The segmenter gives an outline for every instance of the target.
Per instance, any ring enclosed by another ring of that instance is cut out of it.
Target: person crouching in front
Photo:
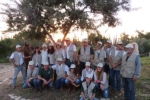
[[[103,94],[104,99],[105,98],[108,98],[109,97],[109,93],[108,86],[107,76],[106,72],[103,71],[103,65],[104,64],[100,63],[97,65],[97,69],[95,71],[96,76],[97,80],[95,82],[97,91],[98,90],[102,90]]]
[[[23,86],[23,88],[33,87],[35,91],[36,93],[38,89],[37,84],[37,79],[39,68],[38,68],[34,66],[34,62],[33,61],[29,61],[27,72],[27,79]]]
[[[68,93],[70,90],[70,85],[72,85],[74,86],[74,92],[77,86],[78,88],[80,85],[79,75],[76,71],[76,65],[75,64],[71,64],[70,68],[70,72],[68,76],[66,78],[65,83],[68,87]],[[70,83],[71,83],[72,84],[70,84]]]
[[[45,85],[43,86],[48,86],[50,88],[54,87],[53,86],[53,71],[50,67],[49,69],[49,64],[46,60],[43,64],[45,66],[42,68],[40,68],[38,76],[38,82],[37,80],[38,87],[41,93],[43,89],[43,87],[41,86]]]
[[[92,75],[88,74],[86,76],[86,81],[82,83],[81,90],[81,95],[80,100],[100,100],[96,98],[95,99],[96,88],[95,83],[91,81],[91,76]]]

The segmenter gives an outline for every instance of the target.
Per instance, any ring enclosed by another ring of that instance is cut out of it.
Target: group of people
[[[13,88],[16,88],[16,84],[17,76],[20,71],[22,72],[22,78],[23,88],[31,87],[34,88],[35,92],[39,91],[42,92],[44,86],[50,88],[54,86],[56,90],[57,89],[63,90],[65,85],[68,89],[69,92],[73,86],[74,90],[81,85],[81,91],[80,100],[86,100],[88,99],[93,100],[97,100],[95,95],[96,91],[101,90],[104,98],[109,98],[109,90],[115,91],[116,96],[120,96],[121,88],[123,85],[124,91],[124,100],[135,100],[135,89],[134,84],[138,77],[140,73],[141,65],[138,49],[138,45],[135,43],[130,43],[123,47],[122,41],[118,41],[114,47],[111,40],[107,40],[107,43],[104,44],[100,41],[98,41],[96,47],[92,48],[89,44],[87,38],[83,39],[82,44],[78,51],[75,45],[71,42],[70,38],[65,38],[66,45],[67,46],[63,47],[61,42],[52,43],[48,44],[44,43],[42,45],[42,51],[39,46],[35,48],[34,53],[31,60],[27,63],[28,68],[25,72],[25,68],[24,59],[29,58],[28,56],[24,56],[21,50],[21,46],[16,44],[16,51],[12,53],[10,57],[10,61],[14,66],[14,73],[12,83]]]

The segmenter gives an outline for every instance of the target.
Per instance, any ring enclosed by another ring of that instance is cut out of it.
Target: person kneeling
[[[98,90],[100,90],[101,89],[103,93],[103,97],[106,98],[108,98],[109,94],[108,87],[107,74],[104,72],[102,66],[103,68],[103,64],[101,63],[100,62],[97,66],[97,70],[96,68],[95,72],[97,80],[95,82],[97,91]]]
[[[28,65],[27,74],[27,79],[23,86],[23,88],[33,87],[35,91],[36,93],[38,89],[37,84],[37,79],[39,68],[38,68],[34,66],[34,62],[32,61],[30,61]]]
[[[69,88],[68,91],[69,93],[70,89],[70,81],[71,83],[74,87],[74,92],[75,90],[75,88],[80,86],[80,81],[78,77],[78,73],[77,73],[75,68],[76,68],[75,64],[71,64],[70,68],[70,72],[68,76],[66,78],[65,83],[68,87]]]
[[[40,91],[41,93],[43,89],[43,87],[41,86],[45,85],[43,86],[48,86],[49,88],[53,87],[53,71],[50,67],[49,69],[49,64],[46,60],[46,62],[44,62],[44,67],[39,70],[38,78],[38,82],[36,83],[38,83],[38,87]]]
[[[91,81],[91,76],[92,75],[88,74],[86,76],[86,81],[82,83],[81,90],[81,95],[80,100],[97,100],[99,99],[95,98],[96,89],[95,85],[96,84]]]

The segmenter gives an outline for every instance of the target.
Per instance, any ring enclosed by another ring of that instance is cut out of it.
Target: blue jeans
[[[37,79],[37,83],[38,89],[43,89],[43,80]],[[52,81],[47,84],[49,88],[52,88],[53,86],[53,82]]]
[[[79,100],[86,100],[82,97],[81,96]],[[92,100],[100,100],[96,98],[95,98]]]
[[[19,67],[14,67],[14,74],[12,80],[12,86],[16,86],[16,83],[17,77],[20,71],[21,71],[22,75],[22,84],[24,84],[26,80],[25,75],[25,68],[24,64],[22,65],[17,66]]]
[[[135,84],[132,78],[124,78],[123,76],[122,80],[123,78],[124,88],[124,95],[125,99],[131,100],[135,100],[135,91],[134,84]]]
[[[78,79],[76,79],[74,83],[77,85],[81,84],[80,83],[80,80]],[[66,85],[70,84],[70,80],[66,79],[65,78],[65,83]]]
[[[66,64],[70,69],[71,64],[74,64],[74,62],[71,62],[70,59],[66,59]]]
[[[103,91],[102,89],[103,95],[104,98],[108,98],[109,96],[109,89],[107,88],[106,87]],[[95,85],[97,90],[100,90],[100,83],[96,83]]]
[[[55,85],[55,89],[59,89],[65,85],[65,78],[61,77],[63,78],[61,78],[57,80],[56,81]]]
[[[118,70],[110,69],[110,78],[111,84],[110,84],[112,89],[115,89],[115,84],[116,82],[116,87],[118,92],[120,92],[121,86],[121,81],[120,74],[120,70]],[[116,81],[115,83],[115,79],[116,77]]]
[[[34,79],[33,79],[29,82],[34,89],[37,90],[38,89],[37,80],[39,79],[36,78]],[[26,81],[23,86],[23,88],[29,88],[28,84],[27,83]]]

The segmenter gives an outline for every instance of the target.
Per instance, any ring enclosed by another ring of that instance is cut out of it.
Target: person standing
[[[110,75],[110,79],[111,85],[110,83],[111,89],[113,89],[114,90],[116,86],[117,93],[116,91],[116,94],[118,97],[120,95],[121,85],[120,71],[121,67],[122,58],[124,51],[122,49],[122,45],[123,45],[122,41],[118,41],[116,47],[116,48],[111,50],[109,56],[109,61]],[[116,79],[116,83],[115,81]]]
[[[75,45],[71,43],[70,38],[66,38],[65,41],[67,46],[65,48],[66,60],[66,64],[70,69],[70,65],[75,63],[76,57],[77,55],[76,50],[76,46]]]
[[[12,64],[13,64],[14,68],[14,74],[12,80],[12,85],[15,90],[16,84],[17,77],[20,71],[21,71],[22,75],[22,84],[26,83],[25,82],[25,67],[23,57],[23,55],[21,51],[21,46],[20,45],[16,45],[16,51],[12,53],[9,59]]]
[[[103,63],[103,65],[105,65],[106,53],[103,49],[102,51],[102,43],[103,42],[99,41],[97,43],[97,48],[94,52],[94,58],[93,62],[94,66],[94,70],[95,70],[97,65],[99,64],[97,63]]]
[[[41,63],[41,67],[45,66],[43,65],[46,60],[48,63],[48,58],[47,45],[48,44],[44,43],[42,45],[41,57],[42,55]]]
[[[27,79],[25,84],[24,82],[23,88],[33,87],[35,92],[39,91],[38,90],[37,81],[38,71],[39,73],[39,69],[37,66],[36,68],[33,61],[29,61],[27,72]]]
[[[48,49],[48,55],[50,67],[51,66],[55,64],[55,51],[54,47],[52,43],[50,43]]]
[[[79,73],[81,76],[82,72],[82,71],[85,67],[85,63],[88,62],[92,63],[94,55],[94,51],[92,47],[89,45],[88,44],[88,40],[87,38],[83,39],[82,44],[82,45],[79,50],[78,53],[78,64],[80,68],[79,69]]]
[[[125,100],[135,100],[135,83],[136,81],[139,77],[141,69],[141,63],[139,55],[136,53],[134,53],[134,48],[132,44],[127,44],[125,47],[126,54],[123,56],[122,61],[122,67],[120,73],[122,77],[124,84],[124,96]]]

